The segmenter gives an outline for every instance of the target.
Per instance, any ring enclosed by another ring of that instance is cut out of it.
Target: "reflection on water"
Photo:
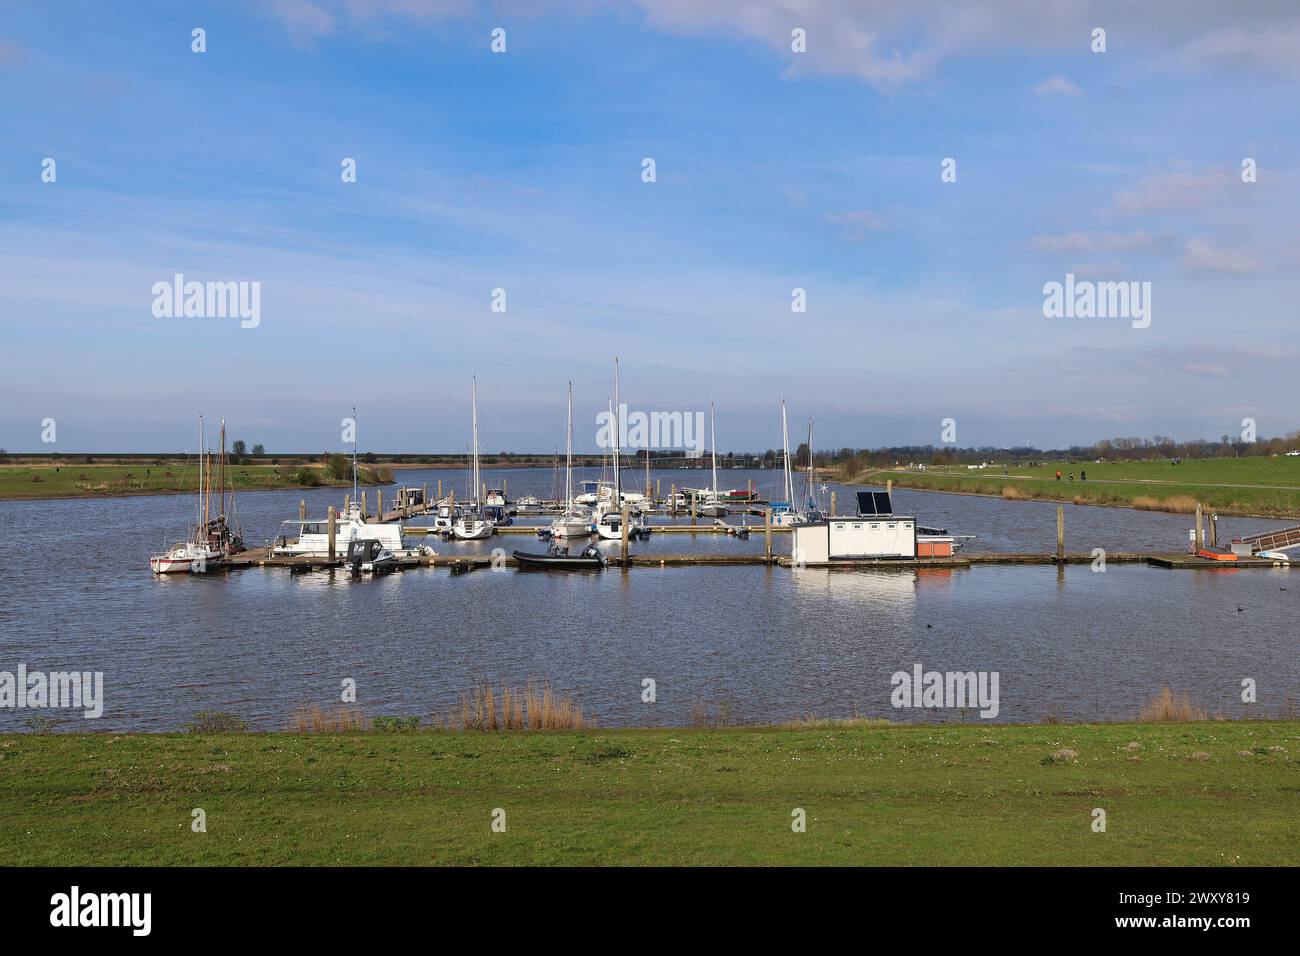
[[[183,530],[193,500],[174,497],[0,503],[0,668],[104,670],[107,708],[93,729],[176,729],[197,710],[232,710],[260,728],[279,728],[301,703],[333,704],[344,678],[356,679],[360,706],[370,714],[442,715],[475,680],[522,683],[533,677],[575,697],[604,724],[686,724],[697,705],[728,701],[735,719],[758,721],[857,714],[906,720],[958,718],[889,707],[890,675],[898,669],[997,670],[1001,675],[1001,721],[1128,718],[1166,682],[1213,712],[1241,715],[1240,681],[1256,678],[1263,712],[1276,713],[1295,698],[1299,675],[1295,637],[1300,580],[1276,570],[1189,572],[1113,564],[1102,574],[1083,566],[980,566],[964,569],[839,571],[753,567],[650,568],[577,575],[482,571],[454,577],[442,570],[420,569],[378,578],[260,568],[209,577],[152,577],[146,557]],[[950,531],[978,534],[977,549],[1052,550],[1055,539],[1055,504],[897,492],[898,506]],[[1187,517],[1069,505],[1066,524],[1070,550],[1176,549],[1186,538]],[[306,496],[310,515],[341,502],[341,490],[241,494],[238,509],[248,539],[270,535]],[[632,546],[635,553],[762,551],[761,531],[745,543],[721,534],[660,534]],[[530,535],[475,542],[432,542],[443,552],[536,547]],[[550,494],[551,469],[509,473],[511,494]],[[453,480],[446,471],[402,475],[407,484]],[[3,710],[0,730],[20,730],[27,713]],[[1231,534],[1259,529],[1277,522],[1222,521]],[[641,680],[656,679],[658,703],[641,703]],[[698,473],[663,474],[662,485],[697,483]],[[737,473],[728,486],[756,476],[763,490],[771,473]]]

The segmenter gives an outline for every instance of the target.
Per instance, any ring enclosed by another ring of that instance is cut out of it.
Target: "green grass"
[[[33,734],[0,736],[0,838],[8,865],[163,864],[776,864],[1297,865],[1300,854],[1300,721],[1109,725],[822,726],[783,728],[477,733],[147,735]],[[1107,813],[1107,833],[1092,832],[1092,811],[1099,806]],[[206,811],[207,833],[191,832],[192,809]],[[506,833],[489,829],[494,807],[506,810]],[[791,832],[792,809],[807,813],[807,833]],[[1051,757],[1068,748],[1078,757]]]
[[[198,484],[198,465],[177,463],[85,464],[67,461],[56,464],[0,464],[0,500],[16,499],[112,496],[195,492]],[[279,489],[305,487],[289,475],[284,475],[278,466],[263,464],[232,465],[231,472],[235,490]],[[351,479],[331,481],[323,468],[314,468],[322,486],[351,486]],[[294,472],[301,467],[295,463]]]
[[[981,470],[970,470],[963,466],[929,466],[925,472],[911,471],[872,470],[855,477],[857,481],[876,484],[891,478],[897,486],[921,489],[1184,512],[1191,512],[1198,501],[1224,515],[1300,516],[1300,457],[1186,460],[1177,467],[1166,462],[1050,462],[1039,468],[1011,467],[994,466]],[[1054,479],[1058,468],[1063,474],[1061,482]],[[1087,481],[1080,480],[1080,472],[1087,471]],[[1076,481],[1067,481],[1070,472],[1074,472]]]

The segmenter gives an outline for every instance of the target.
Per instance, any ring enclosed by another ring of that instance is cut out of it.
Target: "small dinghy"
[[[568,549],[554,545],[544,554],[514,551],[513,556],[521,569],[556,570],[594,570],[598,571],[604,568],[606,561],[595,545],[589,545],[578,555],[571,555]]]

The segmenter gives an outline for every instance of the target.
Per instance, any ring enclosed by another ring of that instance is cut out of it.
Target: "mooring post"
[[[835,491],[831,491],[830,498],[830,516],[833,517],[836,515],[836,509],[837,499]]]
[[[690,494],[690,520],[692,526],[696,525],[696,498],[694,494]]]
[[[486,493],[487,489],[485,481],[481,483],[480,497],[480,501],[483,501],[486,497]]]
[[[772,516],[772,510],[770,504],[764,508],[765,524],[765,545],[766,559],[769,563],[772,559],[772,526],[771,522]]]
[[[892,497],[892,479],[887,479],[887,487],[886,489],[888,494]]]
[[[443,497],[442,484],[442,480],[438,478],[437,483],[437,499],[441,501]]]
[[[330,561],[333,562],[336,556],[336,514],[334,506],[330,505],[328,511],[328,556]]]
[[[676,500],[677,496],[675,483],[671,484],[670,512],[675,517],[677,513],[677,504]]]
[[[508,478],[503,478],[503,497],[508,503]]]
[[[1057,561],[1064,561],[1065,553],[1065,530],[1064,511],[1063,506],[1058,506],[1057,513]]]
[[[622,565],[625,570],[628,566],[629,522],[629,507],[627,502],[623,502],[621,510],[621,555]]]
[[[361,516],[363,520],[367,517],[368,511],[367,492],[363,490],[360,494],[360,504]]]
[[[377,518],[382,521],[383,517],[383,494],[382,489],[377,489],[376,494],[377,499],[376,512]]]
[[[1209,523],[1210,543],[1211,547],[1217,547],[1217,513],[1211,512],[1209,515]]]
[[[1204,545],[1203,522],[1203,511],[1201,503],[1197,501],[1195,516],[1196,520],[1195,535],[1195,546],[1198,554]]]
[[[428,510],[429,501],[428,496],[428,484],[426,481],[422,486],[421,505],[423,510]]]
[[[306,516],[306,504],[305,499],[300,499],[299,516],[301,520],[305,520]]]

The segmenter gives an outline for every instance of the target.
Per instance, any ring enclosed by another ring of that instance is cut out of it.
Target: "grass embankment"
[[[831,723],[777,728],[477,733],[439,730],[390,733],[173,735],[29,734],[0,736],[0,839],[9,865],[188,864],[855,864],[1296,865],[1300,854],[1300,721],[1073,725],[857,726]],[[807,832],[791,832],[794,808],[806,811]],[[207,833],[192,832],[193,809],[205,810]],[[1092,831],[1094,807],[1106,812],[1106,833]],[[494,809],[505,810],[506,833],[490,829]]]
[[[102,497],[195,492],[198,484],[198,465],[177,463],[85,464],[64,462],[57,464],[0,464],[0,500],[81,497]],[[295,466],[291,469],[267,464],[244,464],[230,466],[235,491],[351,486],[350,470],[345,479],[333,479],[323,466]],[[387,478],[376,470],[361,469],[362,484],[387,483]]]
[[[873,469],[852,478],[858,483],[881,484],[891,478],[897,486],[927,490],[986,495],[1011,499],[1036,499],[1186,513],[1194,512],[1197,501],[1224,515],[1300,516],[1300,457],[1270,458],[1185,460],[1177,466],[1166,462],[1047,462],[1041,467],[1005,467],[1000,465],[971,471],[964,466],[928,466],[926,471]],[[1055,481],[1056,470],[1062,471],[1062,481]],[[1087,471],[1087,481],[1079,479],[1082,471]],[[1072,471],[1076,480],[1067,480]]]

